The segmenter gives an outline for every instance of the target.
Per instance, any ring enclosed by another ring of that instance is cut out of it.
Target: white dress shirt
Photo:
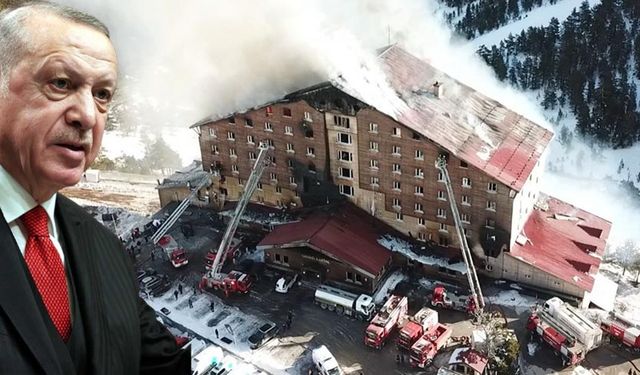
[[[20,219],[21,216],[36,206],[37,203],[25,189],[0,165],[0,209],[11,230],[19,249],[24,257],[28,234]],[[51,239],[61,258],[63,265],[65,264],[64,254],[58,239],[58,227],[55,221],[55,217],[54,213],[57,194],[54,194],[51,198],[41,204],[47,213],[48,217],[48,228]]]

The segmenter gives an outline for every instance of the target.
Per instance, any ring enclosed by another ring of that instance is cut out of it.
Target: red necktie
[[[67,284],[64,267],[59,254],[49,236],[47,212],[41,206],[37,206],[20,217],[28,233],[25,252],[25,260],[37,288],[46,307],[51,319],[63,340],[67,342],[71,329],[71,324]]]

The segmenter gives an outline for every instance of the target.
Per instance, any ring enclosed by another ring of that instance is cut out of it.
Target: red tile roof
[[[611,222],[555,198],[541,194],[540,199],[524,226],[522,235],[527,238],[526,242],[518,241],[514,244],[509,255],[528,263],[554,276],[579,287],[583,290],[591,291],[605,250],[605,245],[611,229]]]
[[[493,99],[464,85],[399,47],[394,45],[383,51],[379,57],[392,87],[407,104],[409,108],[398,115],[386,113],[408,127],[436,143],[459,158],[480,169],[492,177],[515,190],[520,191],[524,183],[553,136],[552,132],[514,112]],[[439,98],[431,93],[432,87],[436,81],[442,86],[443,95]]]
[[[280,247],[287,246],[309,246],[329,256],[362,269],[374,275],[378,275],[383,268],[391,259],[391,252],[377,243],[378,234],[371,224],[372,217],[352,206],[348,205],[333,213],[317,212],[299,222],[281,225],[276,227],[258,244],[259,248],[266,249],[276,246]]]

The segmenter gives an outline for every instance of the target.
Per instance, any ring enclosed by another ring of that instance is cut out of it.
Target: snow
[[[408,242],[390,235],[384,235],[378,239],[378,243],[389,250],[403,254],[408,258],[419,263],[435,267],[442,267],[456,271],[462,274],[466,274],[466,265],[462,262],[450,264],[447,259],[433,256],[422,255],[416,254],[413,250],[413,245]]]
[[[527,345],[528,354],[531,356],[534,356],[538,348],[538,343],[536,342],[529,342]]]
[[[156,311],[166,308],[170,311],[164,318],[172,321],[201,336],[235,355],[244,361],[272,374],[297,374],[302,372],[297,362],[304,353],[306,349],[303,344],[308,343],[316,333],[309,333],[302,337],[282,337],[273,339],[260,348],[252,351],[248,345],[247,339],[258,327],[267,321],[244,313],[235,307],[224,304],[221,299],[213,295],[198,293],[194,295],[191,287],[183,285],[183,294],[176,300],[173,293],[178,286],[174,283],[173,287],[162,296],[146,298],[147,303]],[[225,343],[221,339],[226,337],[231,343]],[[210,308],[212,301],[215,307],[213,313]],[[193,308],[188,307],[191,299]],[[219,338],[215,334],[217,329]]]
[[[595,373],[591,370],[578,365],[573,371],[572,374],[575,375],[591,375]]]
[[[374,303],[377,305],[381,305],[385,301],[388,294],[395,288],[397,284],[404,280],[408,279],[408,276],[403,274],[399,271],[395,271],[390,275],[387,278],[381,286],[375,293],[373,297]]]
[[[553,17],[557,18],[561,22],[569,16],[575,8],[579,8],[581,4],[584,0],[562,0],[553,5],[548,5],[534,9],[525,15],[524,18],[482,35],[470,42],[473,46],[477,48],[481,45],[490,46],[499,44],[503,40],[508,38],[509,34],[518,35],[521,31],[532,27],[547,26]],[[600,0],[587,0],[591,7],[600,3]]]
[[[520,314],[530,310],[532,306],[536,305],[537,300],[535,298],[521,295],[518,291],[512,290],[502,291],[497,294],[493,296],[485,296],[485,300],[487,304],[494,304],[514,309],[518,314]]]
[[[618,284],[611,280],[601,273],[597,273],[595,277],[593,289],[590,294],[591,302],[605,311],[610,311],[614,309],[615,298],[618,290]]]

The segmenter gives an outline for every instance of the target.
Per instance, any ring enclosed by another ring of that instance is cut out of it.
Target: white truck
[[[327,348],[327,347],[323,345],[312,351],[312,359],[314,364],[320,375],[342,375],[343,373],[339,366],[337,361]]]
[[[567,330],[585,346],[587,352],[599,346],[602,342],[603,333],[600,327],[585,316],[577,309],[561,300],[559,297],[553,297],[544,303],[543,310],[561,324],[563,329]]]
[[[349,316],[355,317],[361,320],[369,320],[374,315],[375,305],[371,296],[364,294],[359,295],[326,285],[320,285],[315,292],[315,301],[321,308],[340,313]]]

